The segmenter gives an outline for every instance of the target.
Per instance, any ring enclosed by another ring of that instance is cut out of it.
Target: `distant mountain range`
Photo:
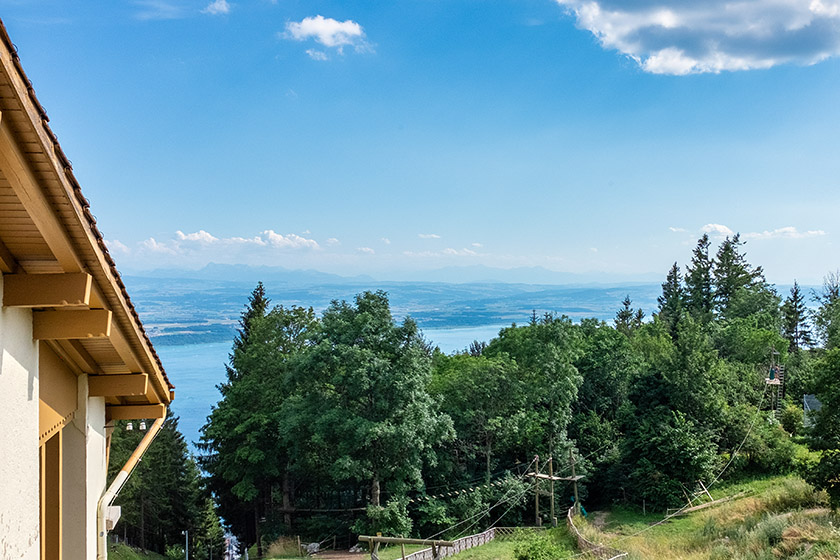
[[[313,270],[295,270],[277,266],[254,266],[211,263],[198,270],[176,269],[159,269],[131,274],[131,276],[155,278],[186,278],[236,282],[258,282],[303,286],[312,285],[347,284],[369,284],[375,282],[439,282],[457,284],[480,283],[503,283],[541,285],[623,285],[639,283],[661,282],[661,275],[653,274],[622,275],[595,272],[581,273],[560,272],[541,267],[498,268],[481,265],[445,267],[426,271],[411,271],[393,272],[378,278],[367,275],[345,276]]]
[[[334,300],[350,300],[363,290],[383,290],[388,293],[393,314],[399,319],[411,316],[421,328],[443,328],[476,327],[527,322],[533,312],[563,314],[577,320],[590,317],[611,321],[626,294],[649,315],[656,307],[656,298],[661,290],[659,283],[582,283],[560,285],[546,282],[563,277],[549,270],[537,268],[505,270],[477,267],[440,269],[438,273],[409,280],[376,280],[367,276],[345,277],[312,270],[290,270],[279,267],[254,267],[212,264],[198,270],[159,270],[124,277],[135,304],[155,344],[174,345],[231,340],[235,333],[238,319],[257,281],[262,281],[273,304],[313,307],[319,313]],[[459,282],[442,281],[448,277],[458,278]],[[493,279],[507,277],[506,282]]]

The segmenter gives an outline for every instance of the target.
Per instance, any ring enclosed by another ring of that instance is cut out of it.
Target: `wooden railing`
[[[433,548],[428,548],[406,555],[404,560],[437,560],[440,558],[451,556],[468,549],[485,544],[493,540],[496,536],[496,528],[491,528],[486,531],[475,535],[471,535],[454,541],[454,546],[438,548],[438,558],[434,557]]]

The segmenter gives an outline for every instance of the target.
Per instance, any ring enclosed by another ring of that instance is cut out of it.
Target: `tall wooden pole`
[[[553,528],[557,526],[555,515],[555,483],[553,473],[553,456],[549,458],[548,467],[549,465],[550,487],[551,500],[550,507],[550,520]]]
[[[578,486],[576,477],[575,466],[575,462],[572,447],[569,450],[569,455],[571,466],[571,470],[573,481],[574,493],[574,497],[575,502],[574,504],[575,512],[578,516],[580,513],[580,509],[578,493]]]
[[[539,479],[537,475],[534,478],[535,506],[535,526],[541,526],[541,522],[539,514]],[[539,458],[537,455],[535,458],[535,473],[539,476]]]

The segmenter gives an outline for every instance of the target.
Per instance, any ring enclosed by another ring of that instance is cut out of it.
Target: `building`
[[[11,40],[0,21],[0,292],[3,301],[0,310],[0,451],[0,559],[91,559],[103,556],[106,531],[118,516],[117,508],[109,508],[115,486],[106,493],[109,438],[115,419],[156,419],[144,444],[148,445],[159,426],[175,393],[131,302],[76,179],[23,70]],[[127,477],[130,464],[117,478]]]

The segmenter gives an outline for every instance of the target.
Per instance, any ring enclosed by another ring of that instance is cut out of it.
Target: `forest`
[[[220,517],[244,547],[257,544],[257,552],[282,535],[300,535],[316,543],[335,538],[346,546],[359,534],[428,536],[462,534],[467,519],[475,533],[492,524],[512,526],[535,523],[533,491],[522,475],[551,459],[555,474],[568,475],[571,457],[580,476],[579,499],[590,510],[619,503],[659,510],[683,505],[697,482],[797,472],[817,488],[827,489],[833,508],[840,504],[840,277],[829,272],[821,290],[806,294],[795,282],[790,294],[780,294],[765,279],[762,268],[749,263],[738,234],[724,239],[713,253],[711,240],[704,234],[683,266],[675,262],[666,275],[656,313],[649,318],[626,297],[612,322],[533,313],[486,343],[476,341],[463,351],[449,356],[430,346],[412,319],[394,320],[386,292],[362,292],[352,301],[333,301],[319,317],[311,308],[272,306],[259,283],[241,316],[220,398],[202,430],[198,458],[188,457],[174,417],[153,447],[172,464],[166,478],[171,498],[155,504],[140,481],[121,495],[127,524],[164,548],[182,540],[178,529],[187,523],[210,547],[221,546]],[[803,424],[802,398],[814,393],[823,406]],[[573,503],[571,485],[560,483],[555,504],[561,513]],[[549,523],[550,497],[541,496],[542,523]],[[165,529],[165,515],[187,520]],[[113,453],[130,445],[124,432]],[[782,373],[784,385],[766,383]],[[172,509],[189,508],[188,516]]]

